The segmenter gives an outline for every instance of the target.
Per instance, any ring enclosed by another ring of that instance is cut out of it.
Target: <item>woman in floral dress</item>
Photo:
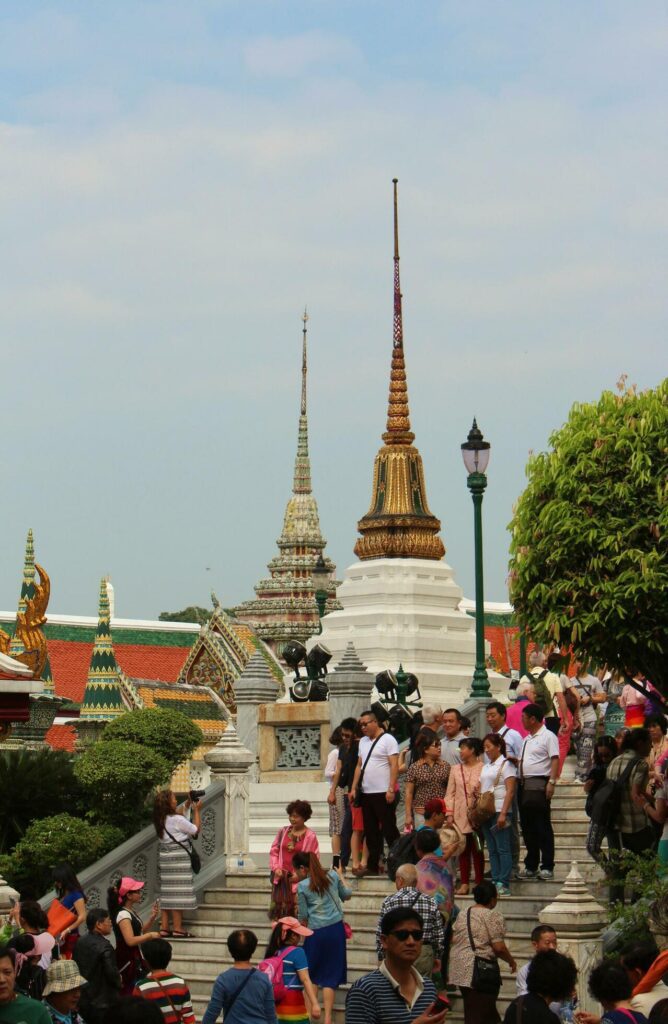
[[[416,742],[416,752],[417,758],[409,767],[406,779],[405,798],[405,823],[407,828],[419,828],[425,824],[424,817],[426,803],[431,799],[444,799],[451,765],[441,760],[441,747],[439,738],[435,732],[423,729],[418,735]]]
[[[270,864],[272,891],[269,913],[270,919],[276,921],[283,917],[296,917],[296,885],[298,880],[294,872],[292,858],[294,853],[298,852],[319,854],[319,846],[316,834],[306,826],[306,822],[312,815],[311,805],[305,800],[294,800],[285,808],[290,824],[280,829],[272,844],[270,852]]]

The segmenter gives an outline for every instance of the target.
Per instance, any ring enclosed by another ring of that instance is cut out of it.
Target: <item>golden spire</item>
[[[384,444],[375,458],[372,501],[369,511],[358,523],[359,538],[353,551],[361,560],[375,558],[418,558],[439,560],[446,552],[439,534],[441,522],[431,514],[427,502],[422,458],[413,444],[414,438],[410,425],[403,341],[402,301],[399,270],[397,179],[393,179],[394,195],[394,299],[393,346],[386,431],[382,436]]]

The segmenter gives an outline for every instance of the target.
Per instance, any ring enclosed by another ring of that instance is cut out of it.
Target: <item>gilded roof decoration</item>
[[[375,459],[371,505],[368,512],[358,523],[359,538],[353,551],[362,560],[376,558],[402,558],[441,559],[446,551],[439,535],[441,524],[428,508],[422,458],[413,443],[415,434],[411,431],[403,341],[402,295],[400,286],[398,224],[397,182],[394,178],[394,286],[393,345],[386,430],[382,437],[384,442]]]
[[[45,612],[50,598],[50,578],[44,569],[35,562],[33,533],[30,528],[27,536],[23,578],[13,636],[0,629],[0,652],[4,653],[27,666],[31,671],[34,679],[43,679],[45,683],[44,693],[53,694],[53,680],[48,655],[47,643],[43,628],[47,620]],[[36,573],[39,579],[36,583]]]

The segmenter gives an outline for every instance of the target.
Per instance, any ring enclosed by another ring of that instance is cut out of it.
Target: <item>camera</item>
[[[202,799],[205,794],[205,790],[201,789],[195,790],[191,789],[189,792],[189,797],[192,802],[196,802]]]

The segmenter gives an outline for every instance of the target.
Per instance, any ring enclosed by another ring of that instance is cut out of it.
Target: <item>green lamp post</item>
[[[462,455],[468,475],[467,484],[472,496],[474,511],[475,588],[476,656],[476,661],[470,696],[476,698],[490,697],[491,693],[485,660],[484,615],[483,555],[482,530],[482,501],[487,482],[485,472],[490,458],[490,443],[484,440],[475,418],[466,442],[461,445]]]
[[[315,599],[317,606],[320,621],[325,616],[328,593],[328,588],[332,573],[327,567],[321,552],[318,556],[312,572]],[[319,624],[318,634],[322,633],[322,620]]]

